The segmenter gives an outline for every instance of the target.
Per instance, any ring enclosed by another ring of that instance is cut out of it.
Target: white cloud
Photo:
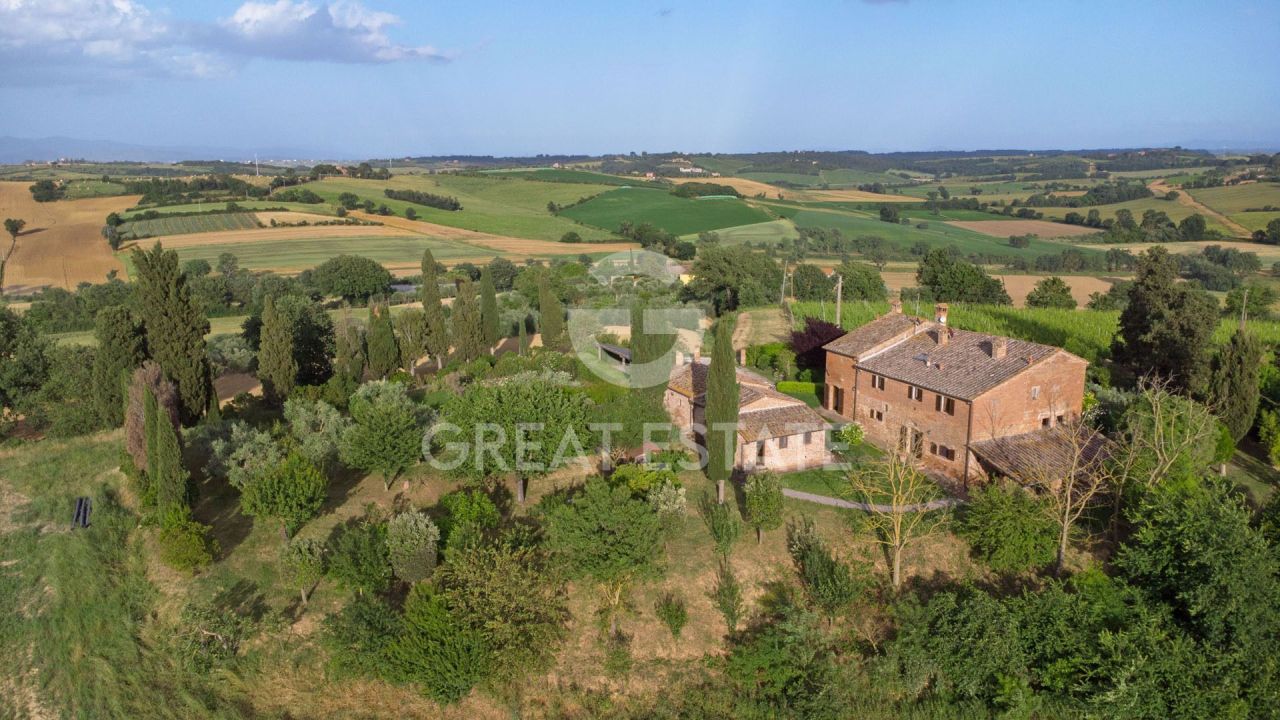
[[[346,0],[317,4],[287,0],[272,2],[244,2],[231,16],[215,23],[182,22],[133,0],[0,0],[0,80],[0,85],[67,83],[85,84],[136,77],[213,77],[229,75],[243,61],[255,58],[346,63],[384,63],[418,59],[449,61],[453,56],[429,46],[402,45],[392,40],[386,29],[401,23],[399,17]]]

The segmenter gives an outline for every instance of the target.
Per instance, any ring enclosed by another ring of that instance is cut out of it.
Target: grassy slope
[[[556,241],[568,231],[576,231],[587,240],[606,240],[614,237],[609,232],[584,226],[564,217],[552,216],[546,208],[549,201],[565,206],[581,198],[609,190],[609,186],[578,183],[557,183],[498,177],[480,177],[442,174],[434,176],[416,175],[398,175],[387,181],[334,178],[308,184],[308,188],[333,203],[342,192],[351,192],[380,204],[385,204],[402,217],[406,208],[412,207],[423,221],[502,235]],[[448,211],[385,198],[383,192],[386,188],[415,190],[455,197],[461,202],[463,210]]]
[[[1143,214],[1146,210],[1164,211],[1172,221],[1177,222],[1197,212],[1195,209],[1183,204],[1155,198],[1145,198],[1121,203],[1079,208],[1055,207],[1038,207],[1033,209],[1043,214],[1046,220],[1055,219],[1060,220],[1069,212],[1075,212],[1085,216],[1091,209],[1097,209],[1103,219],[1114,218],[1116,211],[1120,209],[1127,209],[1131,211],[1136,221],[1140,222]],[[1209,229],[1220,231],[1229,237],[1233,233],[1212,218],[1206,217]]]
[[[271,208],[284,208],[292,211],[330,216],[335,216],[335,207],[327,203],[310,204],[302,203],[279,202],[270,200],[255,200],[251,201],[236,201],[237,205],[247,210],[265,210]],[[134,215],[149,211],[165,214],[208,211],[226,206],[222,203],[210,203],[206,202],[164,206],[132,210],[122,214],[127,219]]]
[[[1203,204],[1223,214],[1243,213],[1247,208],[1260,208],[1268,205],[1280,207],[1280,183],[1266,183],[1257,182],[1240,185],[1198,189],[1186,191]]]
[[[1272,221],[1280,218],[1280,211],[1274,211],[1272,212],[1262,212],[1240,213],[1234,214],[1230,216],[1232,220],[1252,231],[1263,229]]]
[[[799,237],[794,225],[790,220],[784,219],[718,229],[716,233],[720,238],[721,242],[728,244],[747,244],[756,245],[762,243],[769,245],[775,245],[786,239]],[[695,239],[698,234],[688,234],[684,239]]]
[[[258,228],[260,224],[252,213],[244,213],[227,213],[182,217],[165,217],[127,222],[120,229],[121,235],[135,237],[158,236]]]
[[[488,171],[483,174],[498,177],[509,177],[517,179],[533,179],[544,182],[579,183],[620,186],[634,184],[643,180],[630,179],[622,177],[584,170],[565,168],[535,168],[537,169]]]
[[[447,262],[468,258],[489,258],[501,253],[464,243],[421,236],[406,235],[402,236],[365,236],[211,244],[176,248],[183,261],[200,258],[214,263],[219,254],[227,251],[236,255],[242,267],[252,270],[299,271],[312,268],[339,254],[352,254],[364,256],[389,266],[404,266],[418,263],[424,249],[431,249],[437,260]],[[584,245],[584,250],[590,250],[590,245]]]
[[[601,195],[585,203],[566,209],[561,214],[587,224],[602,228],[618,228],[625,220],[638,224],[647,222],[674,234],[682,235],[767,221],[771,219],[765,212],[738,199],[718,198],[687,199],[674,196],[667,191],[658,189],[620,188]]]

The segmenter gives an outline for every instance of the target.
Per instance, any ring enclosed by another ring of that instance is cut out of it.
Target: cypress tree
[[[368,348],[368,367],[375,377],[385,378],[399,367],[400,353],[394,332],[389,310],[386,306],[370,305],[369,327],[367,340]]]
[[[406,308],[393,318],[393,323],[399,346],[402,367],[412,372],[424,351],[424,315],[422,311],[414,308]]]
[[[298,365],[294,356],[294,345],[293,330],[278,311],[274,298],[268,297],[264,304],[258,356],[258,375],[263,384],[264,394],[273,401],[282,402],[291,393],[295,386],[298,373]]]
[[[544,276],[539,283],[538,289],[540,320],[543,347],[558,350],[564,350],[567,346],[567,338],[565,330],[564,311],[559,299],[552,290],[547,280]]]
[[[494,283],[490,271],[486,268],[481,275],[481,320],[484,343],[491,351],[501,337],[500,318]]]
[[[125,395],[126,384],[121,381],[146,359],[145,338],[142,326],[125,306],[111,306],[103,309],[96,316],[94,333],[98,343],[91,374],[93,398],[99,416],[103,423],[113,427],[121,425],[124,419]]]
[[[137,276],[136,290],[139,310],[145,331],[148,351],[178,389],[180,419],[184,425],[194,424],[207,409],[212,391],[212,379],[204,338],[209,329],[208,319],[193,299],[185,277],[179,270],[177,252],[164,250],[158,241],[151,251],[134,250],[132,257]]]
[[[521,318],[518,324],[518,353],[522,356],[526,354],[528,350],[528,337],[525,318]]]
[[[342,321],[341,326],[336,333],[337,347],[337,356],[335,360],[335,372],[342,375],[353,383],[358,384],[362,381],[367,362],[364,337],[359,326],[348,317]]]
[[[1262,344],[1256,337],[1243,328],[1239,328],[1233,335],[1228,344],[1221,349],[1215,361],[1211,391],[1215,412],[1223,420],[1237,444],[1246,435],[1253,424],[1259,402],[1259,383],[1264,351]]]
[[[451,334],[454,345],[454,353],[456,358],[463,362],[469,362],[481,356],[484,352],[484,340],[479,308],[473,283],[469,280],[463,280],[460,284],[452,309],[452,327]]]
[[[732,343],[733,321],[732,316],[724,316],[717,323],[714,335],[714,345],[708,370],[705,398],[705,410],[707,453],[706,476],[716,482],[719,502],[724,502],[724,483],[732,474],[738,442],[737,437],[737,425],[739,409],[739,388],[736,378],[736,370]]]
[[[437,362],[437,367],[441,367],[450,347],[449,329],[439,291],[438,271],[431,250],[425,250],[422,259],[422,286],[420,291],[424,312],[423,344],[425,349]]]
[[[189,475],[182,463],[182,450],[176,427],[159,412],[155,399],[152,395],[149,405],[154,415],[150,446],[148,450],[149,470],[148,484],[154,495],[156,509],[164,526],[171,526],[188,515],[190,498]]]
[[[159,420],[159,413],[157,399],[149,386],[142,389],[144,406],[144,419],[143,428],[145,443],[145,471],[142,484],[142,501],[144,505],[152,505],[155,500],[155,478],[159,476],[159,459],[156,450],[156,431]]]

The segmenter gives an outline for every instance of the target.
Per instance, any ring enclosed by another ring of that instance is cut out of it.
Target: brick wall
[[[1081,412],[1087,363],[1082,359],[1063,353],[1055,353],[1006,382],[975,399],[973,437],[974,442],[1004,436],[1020,434],[1040,429],[1047,419],[1050,426],[1057,424],[1059,416],[1066,418],[1077,416]]]
[[[757,464],[757,447],[756,442],[743,443],[738,450],[735,464],[738,468],[749,471],[766,470],[785,472],[821,467],[832,460],[826,443],[826,433],[819,431],[813,431],[810,444],[805,444],[804,432],[786,437],[786,448],[781,447],[783,438],[769,438],[762,441],[765,445],[763,466]]]
[[[861,371],[858,375],[857,392],[857,421],[862,424],[867,438],[882,449],[894,449],[898,447],[903,426],[922,435],[919,440],[921,464],[949,475],[959,476],[963,470],[970,408],[967,402],[952,398],[953,415],[937,410],[938,394],[927,390],[920,390],[920,400],[908,396],[908,384],[885,377],[883,391],[873,386],[873,374]],[[943,456],[947,448],[953,451],[953,460]],[[884,419],[876,419],[872,411],[880,412]]]

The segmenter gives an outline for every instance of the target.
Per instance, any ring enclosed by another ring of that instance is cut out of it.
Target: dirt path
[[[894,506],[888,505],[853,502],[827,496],[784,488],[782,494],[793,499],[811,502],[832,507],[887,513],[895,510]],[[899,509],[909,512],[931,511],[951,507],[961,502],[956,499],[948,499],[933,500],[929,502],[903,506]]]
[[[1193,209],[1207,218],[1211,218],[1228,229],[1238,237],[1248,238],[1252,236],[1251,231],[1222,214],[1206,206],[1198,201],[1186,189],[1179,189],[1176,202]],[[1174,189],[1167,185],[1164,179],[1155,179],[1149,183],[1147,187],[1158,196],[1162,196]]]

